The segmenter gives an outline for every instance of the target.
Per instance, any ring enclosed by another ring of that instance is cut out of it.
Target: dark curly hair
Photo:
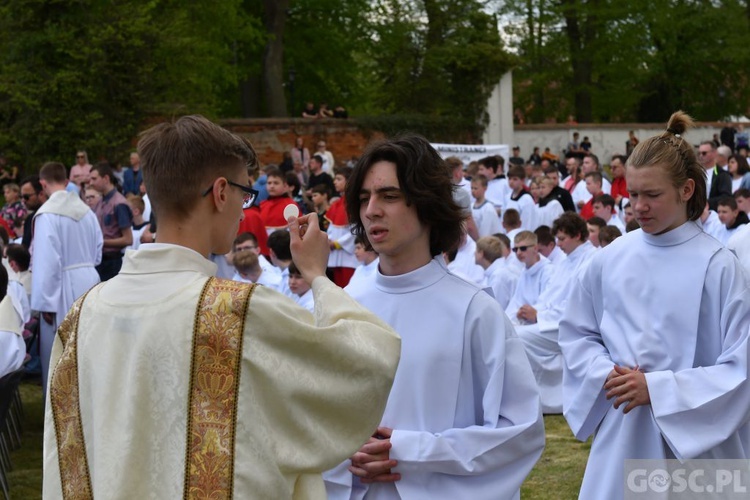
[[[415,205],[419,221],[430,228],[430,251],[432,256],[457,248],[464,230],[463,223],[466,216],[460,206],[454,201],[453,194],[454,187],[451,181],[451,169],[424,137],[410,134],[371,144],[356,164],[347,184],[345,195],[349,220],[353,227],[353,235],[366,237],[366,233],[360,214],[359,196],[366,174],[373,165],[381,161],[389,162],[395,164],[400,188],[404,194],[407,205]]]
[[[589,233],[585,220],[581,216],[576,213],[570,212],[564,212],[559,218],[554,221],[552,229],[552,234],[555,235],[559,232],[563,232],[570,237],[578,237],[581,242],[584,242],[588,239]]]

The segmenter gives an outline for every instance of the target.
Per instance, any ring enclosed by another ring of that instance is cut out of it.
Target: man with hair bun
[[[737,259],[715,239],[705,234],[697,223],[706,205],[706,172],[696,157],[691,144],[682,137],[694,121],[682,111],[672,114],[665,132],[640,142],[626,162],[626,180],[635,217],[642,228],[623,235],[595,254],[582,277],[574,285],[560,328],[559,344],[564,356],[564,414],[576,438],[586,440],[595,433],[580,493],[580,499],[623,499],[627,459],[747,459],[750,404],[750,372],[748,336],[750,332],[749,282]]]

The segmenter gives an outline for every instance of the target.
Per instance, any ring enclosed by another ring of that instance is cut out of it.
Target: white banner
[[[481,144],[477,145],[457,144],[446,144],[435,143],[431,144],[444,159],[451,156],[458,157],[466,167],[471,161],[476,161],[487,156],[496,155],[502,156],[505,160],[507,167],[510,156],[510,147],[507,145],[495,144],[487,145]]]

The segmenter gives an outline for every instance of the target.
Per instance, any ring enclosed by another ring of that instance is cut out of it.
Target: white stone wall
[[[516,125],[514,133],[515,145],[519,145],[521,149],[521,156],[525,158],[529,157],[535,146],[540,147],[540,153],[544,151],[544,147],[550,147],[552,153],[563,157],[563,151],[571,140],[574,132],[579,132],[581,141],[587,135],[592,145],[591,152],[598,156],[601,164],[608,164],[612,154],[625,154],[625,143],[628,138],[628,131],[633,129],[639,141],[663,132],[667,125],[645,124],[606,125],[596,124],[587,126],[583,124],[579,126],[571,125]],[[714,134],[719,134],[723,125],[714,123],[700,123],[696,128],[689,131],[685,134],[685,139],[697,146],[702,140],[711,140]]]

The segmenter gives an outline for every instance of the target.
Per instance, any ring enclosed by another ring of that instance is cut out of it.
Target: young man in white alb
[[[369,287],[347,288],[354,298],[393,326],[402,336],[401,359],[384,417],[368,442],[346,462],[325,475],[329,499],[470,498],[474,500],[492,500],[518,497],[520,485],[539,457],[545,440],[537,390],[522,345],[498,304],[480,288],[447,272],[441,253],[455,248],[463,230],[463,210],[453,200],[449,169],[424,137],[407,136],[371,146],[358,161],[347,188],[347,207],[356,232],[367,236],[370,244],[380,255],[379,271]]]

